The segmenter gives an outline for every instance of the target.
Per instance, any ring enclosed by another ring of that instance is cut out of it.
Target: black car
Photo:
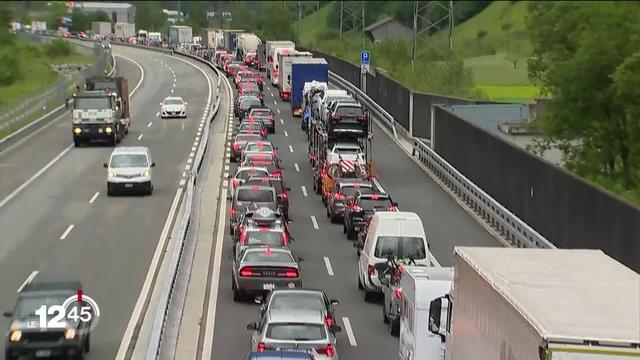
[[[335,184],[326,201],[326,213],[331,222],[336,223],[343,218],[346,202],[358,193],[371,193],[375,192],[373,184],[367,180],[361,179],[339,179]]]
[[[20,292],[14,310],[9,312],[5,312],[4,316],[11,319],[10,328],[5,344],[5,359],[17,359],[24,355],[39,357],[61,356],[65,358],[83,359],[85,353],[90,350],[90,327],[93,313],[85,313],[89,307],[82,306],[82,312],[78,304],[77,313],[88,317],[88,321],[74,320],[68,316],[56,320],[56,316],[48,316],[47,323],[44,327],[40,323],[40,316],[36,313],[44,307],[50,310],[55,305],[61,306],[68,298],[77,296],[78,290],[82,288],[80,282],[75,281],[71,282],[50,282],[28,283]],[[54,319],[58,326],[50,326]],[[67,307],[67,315],[71,314],[69,307]]]
[[[343,232],[346,233],[349,240],[355,240],[356,236],[360,229],[366,221],[367,217],[372,215],[376,211],[397,211],[397,203],[393,202],[390,196],[385,193],[364,193],[358,192],[354,197],[348,200],[344,209],[344,219]]]
[[[247,96],[239,101],[237,105],[237,111],[236,115],[241,121],[246,116],[249,110],[253,106],[260,106],[264,105],[262,101],[256,96]]]
[[[273,112],[269,108],[262,106],[255,106],[250,109],[248,114],[248,118],[251,119],[253,118],[262,120],[269,132],[270,133],[275,133],[275,121]]]
[[[273,187],[276,191],[278,199],[278,204],[282,212],[285,219],[289,221],[289,203],[288,194],[291,189],[290,187],[286,187],[281,177],[251,177],[246,181],[244,185],[265,185],[267,184]]]

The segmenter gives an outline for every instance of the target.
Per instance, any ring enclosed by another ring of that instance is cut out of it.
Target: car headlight
[[[82,129],[80,128],[75,128],[74,131],[75,134],[80,134],[82,131]]]
[[[116,173],[113,171],[108,171],[108,176],[111,177],[116,177]]]
[[[65,338],[66,340],[70,340],[74,339],[76,334],[76,330],[74,329],[68,329],[66,330],[65,331]]]
[[[109,134],[112,132],[112,128],[110,127],[106,127],[105,131],[108,135]]]
[[[16,342],[20,341],[22,334],[21,330],[12,330],[10,334],[10,341],[12,342]]]
[[[146,177],[148,177],[150,174],[149,170],[145,170],[141,172],[141,176]]]

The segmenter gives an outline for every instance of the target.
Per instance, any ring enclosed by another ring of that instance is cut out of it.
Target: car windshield
[[[271,144],[267,143],[251,143],[246,145],[245,151],[249,152],[252,151],[269,152],[273,151],[273,148]]]
[[[388,198],[381,198],[376,199],[368,198],[361,198],[360,201],[359,206],[365,210],[388,210],[392,205],[392,201]]]
[[[264,190],[244,189],[240,189],[237,196],[237,200],[243,202],[259,202],[263,203],[268,202],[274,202],[274,193],[270,190]]]
[[[269,173],[264,170],[257,170],[253,169],[255,170],[247,170],[239,172],[237,176],[235,177],[238,179],[245,180],[253,176],[267,176],[268,174]]]
[[[250,112],[251,117],[252,116],[254,116],[265,117],[271,115],[271,114],[270,110],[266,109],[255,109]]]
[[[266,250],[253,251],[247,252],[245,256],[242,261],[245,262],[250,262],[257,263],[255,262],[268,263],[280,263],[278,264],[294,263],[294,260],[289,252],[273,251],[270,249],[264,249]]]
[[[257,245],[261,244],[263,245],[280,246],[282,242],[281,241],[281,233],[272,231],[262,231],[257,230],[253,231],[248,231],[247,236],[247,245]]]
[[[260,135],[252,134],[242,134],[244,135],[240,135],[236,136],[235,142],[245,142],[253,140],[258,140],[261,138]]]
[[[106,97],[76,97],[74,101],[74,109],[111,109],[111,102],[110,97],[104,96]]]
[[[273,157],[270,153],[266,152],[263,152],[259,153],[247,154],[246,157],[247,161],[251,162],[252,161],[267,161],[271,162],[273,161]]]
[[[49,308],[56,305],[62,305],[68,296],[27,296],[20,298],[17,304],[15,313],[15,317],[20,318],[24,318],[36,316],[35,311],[42,306],[45,305]]]
[[[245,130],[249,130],[260,131],[262,128],[261,124],[257,123],[244,123],[243,125],[242,123],[239,129],[240,131]]]
[[[142,154],[116,154],[111,157],[110,166],[111,168],[132,167],[147,167],[148,163],[146,155]]]
[[[266,336],[267,338],[277,340],[302,341],[314,341],[326,339],[326,333],[323,325],[317,324],[291,323],[276,323],[267,325]]]
[[[365,194],[373,193],[373,189],[371,187],[365,186],[356,187],[351,185],[352,186],[342,186],[341,191],[345,196],[349,197],[354,195],[358,192]]]
[[[285,292],[280,293],[275,293],[272,297],[269,307],[270,309],[287,310],[300,310],[323,311],[327,309],[322,295],[318,293],[292,292],[293,293]]]
[[[337,115],[351,117],[355,117],[363,115],[363,112],[361,107],[351,106],[339,106],[336,110],[335,114]]]
[[[344,154],[354,154],[361,153],[361,151],[359,148],[351,147],[338,147],[334,148],[334,150],[335,153]]]
[[[374,256],[378,258],[385,258],[390,255],[399,258],[407,258],[412,257],[415,259],[426,259],[426,252],[423,239],[416,237],[381,236],[377,240]]]
[[[164,102],[165,105],[181,105],[183,104],[183,100],[181,99],[166,99]]]

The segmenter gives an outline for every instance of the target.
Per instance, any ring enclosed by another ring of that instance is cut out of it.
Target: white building
[[[162,11],[167,17],[167,21],[173,24],[182,19],[186,15],[182,12],[178,12],[177,10],[174,10],[162,9]]]
[[[112,22],[135,23],[135,6],[131,4],[127,3],[96,2],[73,2],[73,8],[78,9],[86,13],[101,11],[107,14]]]

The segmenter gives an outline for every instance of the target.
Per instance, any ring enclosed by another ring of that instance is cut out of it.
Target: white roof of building
[[[115,154],[123,154],[142,153],[146,153],[149,151],[148,147],[142,146],[121,146],[123,147],[118,147],[113,150],[112,153]]]
[[[532,249],[464,247],[456,247],[455,252],[471,266],[495,289],[525,317],[528,321],[546,340],[553,341],[590,340],[605,343],[638,343],[640,339],[640,275],[598,250]]]
[[[100,9],[104,8],[117,9],[128,9],[134,7],[132,4],[126,3],[99,2],[74,2],[73,4],[74,8],[83,8]]]

